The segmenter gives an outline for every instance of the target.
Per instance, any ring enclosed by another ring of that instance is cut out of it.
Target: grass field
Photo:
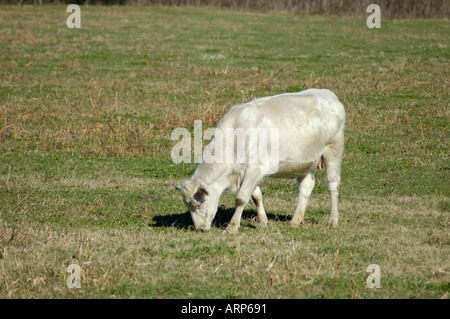
[[[0,298],[439,298],[447,298],[450,288],[449,88],[450,76],[450,24],[448,20],[382,21],[381,29],[367,29],[365,19],[267,13],[263,14],[190,8],[108,7],[81,7],[81,29],[66,28],[66,6],[17,7],[0,5]],[[343,165],[340,226],[336,229],[326,229],[329,201],[323,171],[316,174],[317,183],[306,215],[308,223],[297,229],[286,224],[295,209],[297,189],[295,180],[267,179],[261,184],[269,220],[268,228],[256,229],[254,203],[248,204],[239,234],[228,236],[221,235],[233,213],[234,195],[225,193],[212,230],[207,234],[193,231],[189,214],[174,186],[191,175],[197,164],[176,164],[171,161],[171,131],[179,126],[193,129],[194,120],[203,120],[203,128],[213,127],[231,105],[265,95],[302,90],[313,86],[333,89],[346,106],[347,117],[345,157]],[[81,267],[81,289],[68,289],[66,268],[73,263]],[[378,264],[381,270],[381,289],[369,289],[366,284],[369,264]]]

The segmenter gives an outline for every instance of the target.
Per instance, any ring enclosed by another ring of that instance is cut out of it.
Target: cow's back
[[[325,89],[310,89],[295,93],[288,93],[265,97],[256,99],[248,103],[233,106],[221,121],[218,127],[225,128],[229,127],[236,128],[278,128],[280,131],[280,135],[289,135],[293,138],[302,138],[302,136],[311,136],[319,132],[326,143],[336,135],[339,130],[343,130],[345,121],[345,113],[343,105],[332,91]]]

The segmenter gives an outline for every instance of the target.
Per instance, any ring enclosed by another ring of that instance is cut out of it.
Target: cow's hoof
[[[257,223],[256,226],[257,229],[262,229],[267,227],[267,223]]]
[[[255,226],[259,229],[262,228],[266,228],[268,223],[268,221],[266,220],[262,220],[264,221],[258,221],[257,225]]]
[[[291,220],[289,223],[290,226],[295,228],[300,226],[300,225],[304,224],[304,220],[299,221],[297,220],[293,221],[295,220]]]
[[[329,228],[333,229],[338,227],[338,222],[334,220],[330,220],[327,225]]]
[[[223,233],[224,235],[228,235],[237,234],[238,232],[238,228],[236,227],[232,227],[228,226]]]

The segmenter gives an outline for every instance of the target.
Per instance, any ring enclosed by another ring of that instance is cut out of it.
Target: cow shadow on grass
[[[161,215],[153,217],[154,224],[148,225],[152,227],[167,227],[165,228],[173,227],[179,229],[194,230],[194,226],[192,220],[190,212],[188,211],[179,214]],[[224,229],[227,227],[235,211],[235,207],[226,207],[222,205],[219,207],[215,217],[212,223],[212,227]],[[250,224],[246,223],[246,227],[256,228],[257,222],[257,211],[254,209],[245,209],[242,215],[242,223],[248,221],[252,222]],[[268,213],[267,214],[268,219],[283,222],[289,221],[291,217],[284,214]]]

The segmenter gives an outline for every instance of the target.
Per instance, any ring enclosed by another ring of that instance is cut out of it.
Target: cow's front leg
[[[239,190],[235,201],[236,205],[236,209],[234,214],[230,222],[225,231],[226,234],[230,234],[237,233],[241,223],[241,217],[244,209],[246,205],[250,199],[255,189],[260,181],[262,177],[259,173],[259,169],[255,169],[251,170],[247,170],[245,175],[241,186]]]
[[[263,205],[263,199],[261,190],[259,186],[257,186],[254,191],[252,195],[252,198],[257,208],[258,223],[258,227],[266,227],[268,222],[267,216]]]
[[[240,198],[236,198],[236,207],[235,212],[229,224],[224,232],[226,234],[232,234],[237,233],[240,226],[242,213],[248,201],[247,199],[247,202],[242,201]]]
[[[290,225],[296,227],[303,223],[306,209],[308,203],[313,189],[315,185],[314,174],[312,171],[302,178],[298,178],[299,185],[298,189],[299,189],[298,201],[296,209],[293,217],[291,221],[290,220]]]

